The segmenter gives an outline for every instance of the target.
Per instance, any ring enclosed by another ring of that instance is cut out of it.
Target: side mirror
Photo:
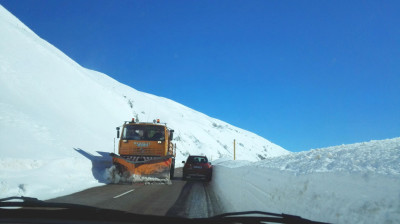
[[[209,161],[209,165],[212,165],[211,161],[210,163]]]
[[[182,161],[183,165],[185,162],[186,161]]]
[[[173,138],[173,136],[174,130],[170,130],[170,133],[169,140],[172,140]]]
[[[117,138],[119,138],[120,134],[120,127],[118,127],[116,128],[117,132]]]

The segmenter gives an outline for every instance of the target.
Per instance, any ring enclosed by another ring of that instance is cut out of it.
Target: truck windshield
[[[122,135],[122,139],[125,140],[133,140],[152,141],[163,141],[165,140],[165,136],[164,127],[160,126],[144,125],[126,125],[124,129]]]

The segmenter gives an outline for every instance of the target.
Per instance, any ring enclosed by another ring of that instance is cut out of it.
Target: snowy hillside
[[[287,151],[263,138],[252,133],[207,116],[168,99],[137,91],[116,81],[104,74],[83,68],[49,43],[42,39],[0,5],[0,164],[0,197],[15,195],[39,196],[46,198],[76,191],[105,182],[102,172],[111,164],[108,154],[114,150],[115,127],[134,117],[142,121],[151,121],[157,117],[175,131],[174,139],[177,145],[177,161],[183,160],[190,154],[203,154],[213,159],[224,157],[232,157],[233,139],[237,142],[237,158],[255,161],[265,158],[287,154]],[[35,175],[35,180],[26,177]],[[58,187],[61,180],[62,188]]]
[[[280,213],[292,214],[313,220],[335,223],[400,223],[400,138],[375,141],[317,149],[305,152],[294,153],[257,162],[220,160],[214,168],[214,180],[212,184],[225,203],[225,207],[230,211],[259,210]],[[231,186],[241,186],[240,188]]]

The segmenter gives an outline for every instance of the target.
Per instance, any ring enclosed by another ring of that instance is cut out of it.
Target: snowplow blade
[[[110,153],[110,156],[112,156],[113,164],[117,166],[119,171],[122,175],[146,177],[165,179],[170,179],[170,172],[172,161],[172,156],[160,157],[154,159],[143,161],[132,161],[128,159],[122,157],[113,153]]]

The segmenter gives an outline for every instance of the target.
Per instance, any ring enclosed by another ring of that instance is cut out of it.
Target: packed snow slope
[[[106,182],[103,173],[105,168],[111,165],[108,153],[114,151],[115,128],[133,117],[143,121],[151,121],[158,118],[167,123],[169,127],[175,130],[174,140],[177,145],[177,165],[190,154],[202,154],[214,159],[225,157],[232,157],[233,139],[237,142],[237,158],[254,161],[270,157],[288,154],[286,150],[257,135],[205,115],[168,99],[141,92],[120,83],[104,74],[83,68],[56,48],[41,38],[0,5],[0,185],[0,198],[13,195],[35,196],[45,199],[69,193]]]
[[[318,149],[271,158],[258,162],[219,160],[214,167],[213,186],[217,193],[225,203],[224,207],[230,211],[238,211],[257,210],[297,215],[313,220],[334,223],[400,223],[400,138],[375,141]]]

